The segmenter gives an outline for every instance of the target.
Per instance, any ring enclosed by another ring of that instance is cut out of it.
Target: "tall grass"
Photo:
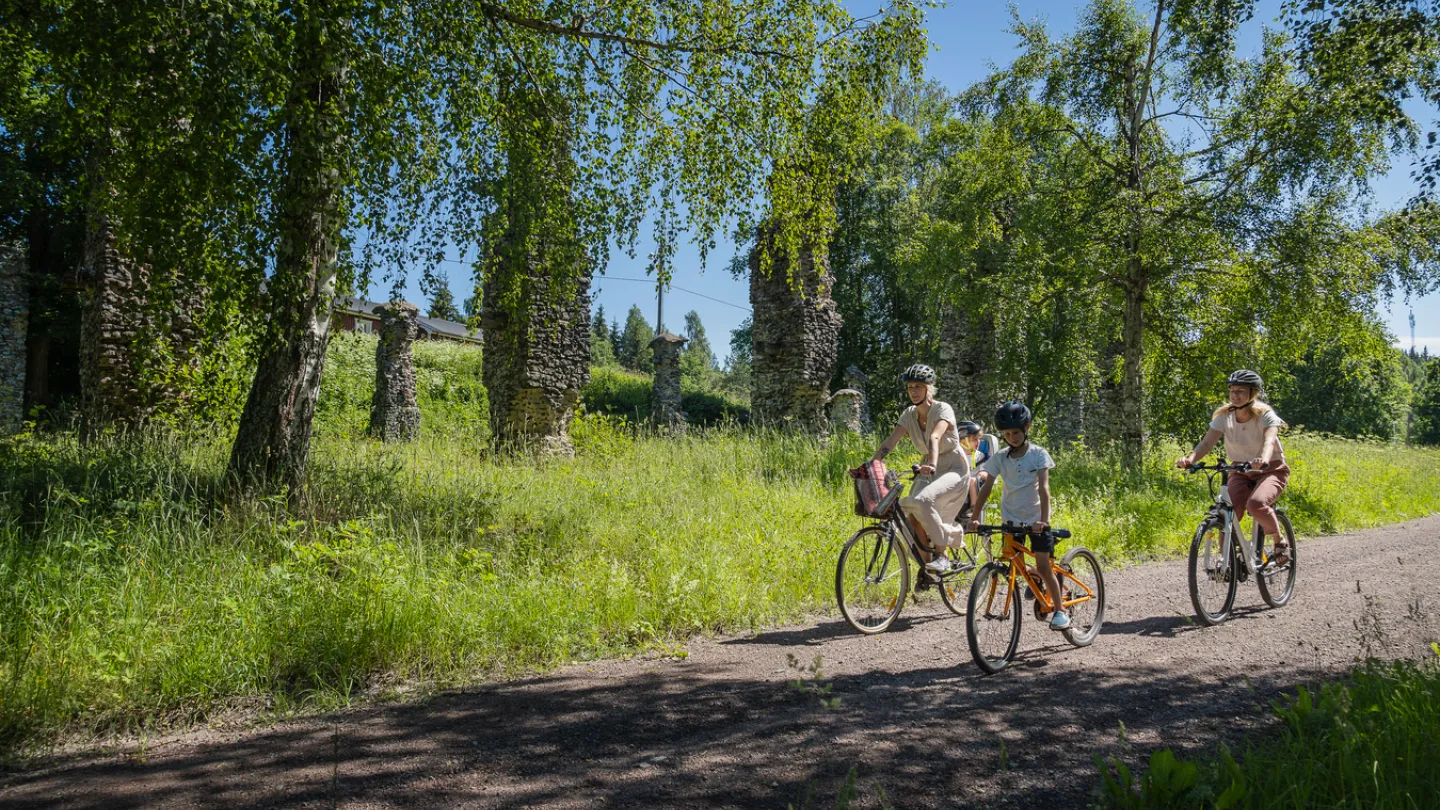
[[[482,457],[471,444],[431,436],[400,448],[332,433],[317,439],[307,497],[302,504],[228,503],[218,497],[228,445],[224,438],[155,433],[80,446],[72,436],[22,436],[0,444],[0,738],[11,747],[70,725],[107,730],[202,713],[229,701],[258,696],[284,704],[343,701],[379,678],[455,679],[499,675],[676,642],[693,633],[757,628],[830,608],[834,557],[841,541],[858,527],[844,470],[870,454],[869,444],[854,438],[823,447],[794,437],[735,429],[700,431],[680,440],[647,436],[590,415],[575,424],[576,459],[547,461]],[[1054,477],[1057,521],[1114,562],[1181,551],[1206,502],[1201,484],[1167,471],[1159,453],[1141,474],[1126,476],[1099,458],[1061,453]],[[1312,533],[1418,516],[1440,506],[1440,466],[1436,453],[1299,438],[1287,444],[1297,471],[1287,497],[1300,532]],[[1364,480],[1366,498],[1356,498],[1352,482]]]
[[[598,413],[579,418],[573,427],[577,458],[551,461],[485,455],[486,404],[477,349],[448,343],[416,344],[423,438],[407,446],[388,446],[363,438],[373,377],[374,338],[338,335],[326,368],[308,488],[301,503],[227,501],[222,486],[230,438],[224,431],[149,432],[80,444],[72,434],[26,434],[0,441],[0,753],[38,743],[65,729],[104,731],[189,719],[236,701],[287,707],[344,702],[363,688],[410,678],[441,681],[503,675],[677,643],[691,634],[757,628],[832,609],[833,561],[841,541],[862,524],[851,513],[847,469],[870,455],[872,441],[849,437],[824,446],[794,437],[733,427],[693,430],[685,439],[660,438]],[[1057,451],[1056,521],[1114,563],[1181,552],[1206,504],[1203,483],[1167,468],[1176,448],[1160,448],[1139,473],[1122,474],[1111,460]],[[1417,517],[1440,509],[1440,453],[1292,436],[1286,445],[1295,473],[1286,498],[1299,533],[1312,534]]]

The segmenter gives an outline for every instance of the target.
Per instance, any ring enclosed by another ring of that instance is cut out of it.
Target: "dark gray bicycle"
[[[912,592],[910,566],[912,562],[918,567],[921,588],[934,586],[945,604],[955,615],[966,616],[969,586],[979,566],[990,560],[989,546],[977,535],[965,535],[963,545],[946,550],[952,566],[950,571],[938,574],[926,570],[921,551],[933,553],[934,549],[918,539],[897,503],[905,490],[905,483],[897,483],[873,512],[881,516],[880,521],[858,531],[843,546],[836,568],[836,599],[842,615],[853,628],[864,634],[877,634],[889,628],[902,611],[905,600]],[[913,481],[919,467],[912,467],[907,479]]]

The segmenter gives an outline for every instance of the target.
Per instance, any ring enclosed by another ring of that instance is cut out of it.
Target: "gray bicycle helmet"
[[[937,378],[933,369],[927,365],[919,364],[915,364],[906,369],[901,376],[902,383],[915,382],[922,382],[928,384],[934,384]]]
[[[1251,370],[1241,369],[1230,374],[1227,380],[1227,386],[1232,385],[1244,385],[1256,390],[1263,390],[1263,380],[1259,374]]]
[[[1001,430],[1018,429],[1023,429],[1032,422],[1032,414],[1029,408],[1024,403],[1017,401],[1011,401],[1002,404],[996,411],[994,420],[997,428]]]
[[[980,425],[972,421],[963,420],[956,423],[956,429],[961,436],[968,436],[981,433],[982,429]]]

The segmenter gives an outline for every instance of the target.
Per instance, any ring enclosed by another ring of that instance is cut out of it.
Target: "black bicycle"
[[[1243,462],[1206,464],[1201,462],[1187,467],[1188,473],[1206,472],[1212,503],[1210,511],[1194,533],[1189,556],[1189,590],[1198,619],[1207,626],[1215,626],[1227,620],[1232,612],[1239,582],[1245,581],[1254,576],[1262,598],[1268,606],[1277,608],[1286,605],[1293,596],[1297,572],[1297,545],[1288,515],[1283,507],[1276,507],[1278,525],[1288,545],[1288,562],[1278,566],[1263,548],[1264,537],[1258,522],[1254,522],[1251,541],[1244,537],[1226,486],[1230,473],[1251,471],[1251,464]],[[1217,475],[1220,480],[1218,494],[1215,486]]]
[[[935,549],[919,540],[897,503],[905,488],[905,483],[897,483],[875,509],[881,521],[859,530],[843,545],[836,568],[836,599],[842,615],[853,628],[864,634],[877,634],[887,629],[901,613],[907,595],[912,594],[910,566],[912,561],[919,566],[922,587],[935,586],[945,604],[955,615],[966,616],[969,586],[979,565],[991,558],[988,547],[977,535],[966,535],[963,544],[946,550],[952,569],[941,574],[926,570],[922,552],[934,554]],[[919,467],[913,467],[907,478],[913,481]]]

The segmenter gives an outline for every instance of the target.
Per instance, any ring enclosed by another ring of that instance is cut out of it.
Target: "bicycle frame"
[[[1215,495],[1211,515],[1222,520],[1222,541],[1219,553],[1224,565],[1218,568],[1212,565],[1211,553],[1207,547],[1204,563],[1204,569],[1211,578],[1225,575],[1234,553],[1232,543],[1238,543],[1245,568],[1249,575],[1256,575],[1262,566],[1256,563],[1256,549],[1260,546],[1259,525],[1252,525],[1252,540],[1247,540],[1241,530],[1241,521],[1238,517],[1228,491],[1228,472],[1222,471],[1219,493]]]
[[[1037,571],[1031,568],[1025,561],[1026,556],[1034,559],[1034,554],[1014,534],[1003,533],[1004,544],[1000,559],[1009,563],[1008,593],[1013,592],[1017,581],[1017,569],[1028,585],[1044,612],[1054,612],[1054,604]],[[1068,587],[1071,591],[1073,598],[1061,601],[1062,608],[1068,608],[1093,599],[1095,595],[1090,587],[1052,561],[1053,570],[1063,590]],[[993,585],[986,597],[985,613],[990,613],[996,593]],[[1007,617],[1011,606],[1011,600],[1007,598],[1001,617]],[[1083,590],[1083,595],[1074,595]]]
[[[899,505],[899,495],[897,495],[882,521],[888,536],[892,538],[897,532],[903,538],[911,558],[923,569],[927,562],[919,555],[922,550],[920,541]],[[967,558],[962,568],[940,574],[931,574],[942,583],[962,573],[978,568],[980,563],[974,550],[962,541],[962,545],[953,546]],[[987,562],[993,559],[988,542],[983,546]],[[896,487],[902,496],[904,484],[900,483]],[[888,558],[882,569],[882,573],[889,568]],[[932,545],[929,550],[933,555],[937,550]],[[872,570],[876,561],[871,559]]]

